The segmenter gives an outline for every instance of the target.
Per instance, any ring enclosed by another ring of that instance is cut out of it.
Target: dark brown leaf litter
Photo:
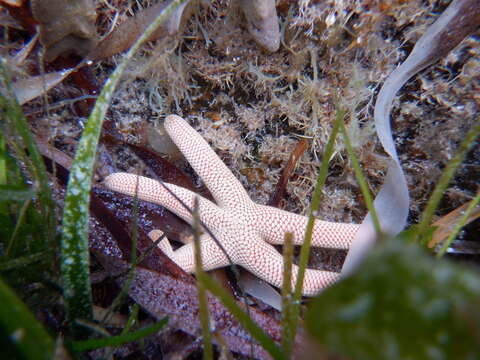
[[[168,314],[170,320],[169,325],[195,336],[199,336],[201,330],[198,315],[198,307],[197,290],[195,285],[186,283],[165,275],[139,267],[136,271],[136,276],[130,288],[129,295],[153,316],[159,319]],[[253,343],[250,336],[216,298],[210,296],[208,300],[211,321],[214,328],[219,331],[231,351],[240,353],[249,356],[253,345],[253,353],[256,358],[267,358],[265,351],[258,345]],[[253,320],[276,341],[280,340],[281,327],[277,321],[254,308],[250,308],[250,314]],[[125,273],[129,268],[128,262],[98,254],[97,256],[104,267],[113,275],[118,277],[118,281],[122,284],[126,280]]]
[[[139,217],[137,223],[137,242],[139,257],[146,256],[136,269],[136,275],[129,291],[129,296],[151,315],[158,319],[166,315],[171,319],[169,324],[172,329],[179,329],[195,336],[199,336],[201,328],[198,319],[198,308],[197,291],[193,278],[182,271],[152,243],[146,234],[149,229],[161,228],[173,238],[179,237],[179,232],[183,231],[186,226],[182,221],[153,204],[139,202],[138,209]],[[132,210],[134,206],[132,198],[119,195],[97,187],[92,193],[91,202],[92,221],[91,230],[91,246],[97,258],[110,276],[115,279],[120,288],[123,284],[130,266],[124,259],[129,259],[131,248]],[[255,344],[248,334],[225,308],[214,298],[210,296],[209,301],[211,315],[216,329],[225,341],[230,351],[250,355],[251,350],[256,358],[266,358],[266,354],[260,346]],[[40,148],[47,161],[48,168],[52,171],[52,163],[56,162],[56,175],[60,183],[65,185],[71,160],[67,155],[44,144]],[[253,319],[275,340],[279,340],[281,328],[277,320],[254,308],[248,309]]]

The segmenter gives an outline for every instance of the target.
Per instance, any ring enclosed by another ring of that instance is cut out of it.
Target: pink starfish
[[[199,215],[204,224],[208,227],[224,248],[231,260],[274,286],[281,287],[283,279],[283,257],[271,244],[282,244],[286,232],[293,233],[295,245],[302,245],[308,218],[272,207],[257,204],[252,201],[241,184],[200,135],[181,117],[171,114],[165,121],[165,129],[196,172],[203,180],[215,199],[216,204],[199,196]],[[158,182],[148,178],[126,173],[115,173],[105,178],[105,184],[108,188],[134,197],[136,192],[139,199],[162,205],[192,225],[192,214],[186,209]],[[312,246],[343,249],[348,249],[359,227],[355,224],[337,223],[316,220],[312,238]],[[230,265],[227,257],[211,237],[205,234],[201,238],[201,246],[203,267],[206,271]],[[302,294],[310,296],[339,279],[340,273],[310,269],[306,269]],[[167,238],[160,242],[159,247],[188,274],[194,272],[194,250],[193,243],[186,244],[174,252]],[[191,209],[194,203],[195,193],[172,184],[164,184]],[[295,283],[298,267],[294,265],[292,272],[292,287]],[[151,237],[157,237],[159,233],[153,233]]]

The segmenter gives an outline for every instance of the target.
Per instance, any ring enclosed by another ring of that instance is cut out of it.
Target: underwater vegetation
[[[1,0],[0,174],[0,342],[6,358],[236,358],[314,358],[336,356],[340,358],[397,359],[477,358],[480,321],[475,311],[480,299],[478,276],[479,157],[480,51],[478,32],[480,7],[475,0],[433,1],[292,1],[286,0],[176,1],[86,0],[79,1]],[[115,171],[141,175],[188,189],[211,201],[218,196],[192,170],[163,127],[164,118],[172,113],[184,118],[208,143],[254,201],[304,216],[306,237],[293,241],[307,244],[295,250],[289,234],[278,233],[278,256],[283,253],[282,281],[273,289],[236,266],[203,272],[197,246],[210,230],[196,205],[184,208],[192,227],[161,206],[110,191],[102,181]],[[360,225],[374,245],[353,250],[310,249],[314,219]],[[301,298],[302,282],[288,281],[297,276],[294,266],[340,273],[343,279],[311,298]],[[196,257],[193,277],[178,266],[156,229],[160,229],[172,243],[192,243]]]

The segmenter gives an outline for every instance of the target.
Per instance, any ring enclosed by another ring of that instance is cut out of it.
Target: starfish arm
[[[252,220],[266,241],[272,244],[283,244],[285,233],[289,232],[294,235],[294,244],[300,246],[303,242],[308,221],[307,217],[288,212],[283,210],[268,206],[260,205],[256,205]],[[354,238],[359,227],[357,224],[339,223],[315,220],[312,236],[312,246],[320,247],[344,249],[348,249]]]
[[[249,252],[242,252],[239,263],[241,265],[258,277],[275,286],[281,288],[283,284],[284,262],[281,254],[271,245],[262,241],[256,241],[253,249]],[[302,294],[306,296],[313,296],[326,287],[331,285],[340,279],[340,273],[310,269],[306,269],[303,285]],[[298,266],[292,265],[292,288],[295,288],[298,270]]]
[[[166,255],[187,273],[195,273],[194,243],[190,243],[182,246],[174,252],[168,239],[165,238],[157,245],[164,253]],[[202,268],[207,271],[229,265],[229,261],[221,250],[209,236],[203,235],[200,239],[202,258]],[[154,242],[161,236],[161,232],[153,231],[149,235]]]
[[[186,121],[180,117],[175,115],[168,115],[165,121],[165,128],[173,141],[199,176],[200,176],[212,194],[219,206],[229,208],[247,208],[252,206],[253,204],[247,193],[239,181],[210,147],[206,141]]]
[[[152,179],[141,176],[125,173],[115,173],[108,176],[104,181],[104,185],[111,190],[132,196],[137,195],[138,199],[158,204],[165,207],[192,225],[193,221],[191,213],[157,181]],[[222,211],[213,203],[184,188],[172,184],[164,183],[168,188],[191,209],[193,209],[195,196],[199,198],[199,212],[201,220],[208,226],[213,228],[221,221],[222,215]]]
[[[327,287],[332,285],[337,282],[341,279],[341,274],[339,273],[327,271],[311,269],[306,269],[305,272],[302,293],[305,296],[314,296]],[[296,286],[297,276],[299,267],[295,265],[291,267],[294,275],[292,282],[292,290]]]

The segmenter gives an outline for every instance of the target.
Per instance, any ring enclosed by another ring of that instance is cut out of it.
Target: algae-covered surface
[[[275,188],[286,162],[300,140],[308,139],[308,149],[299,160],[287,186],[287,193],[281,205],[286,210],[306,214],[324,150],[334,120],[336,106],[348,110],[346,122],[353,144],[374,195],[383,182],[387,159],[374,132],[373,109],[377,93],[387,76],[406,58],[418,39],[446,8],[448,2],[429,1],[357,2],[321,1],[282,1],[277,4],[281,34],[281,48],[273,54],[261,48],[248,31],[245,17],[233,3],[217,2],[198,7],[178,37],[147,45],[130,66],[130,70],[112,105],[112,116],[119,120],[127,138],[133,142],[147,143],[152,139],[151,128],[159,125],[166,114],[175,113],[183,116],[203,135],[241,181],[256,202],[266,203]],[[475,121],[479,106],[479,38],[474,34],[466,39],[448,55],[410,80],[398,94],[392,116],[395,141],[407,178],[411,199],[409,222],[416,222],[447,161],[453,156],[460,141]],[[338,139],[335,153],[323,194],[319,215],[325,220],[360,223],[367,211],[342,141]],[[478,189],[479,155],[477,146],[469,155],[447,193],[438,214],[445,214],[471,198]],[[333,253],[323,253],[324,262],[332,262]],[[134,171],[134,163],[125,166],[125,170]]]
[[[149,125],[158,126],[167,114],[174,113],[185,117],[209,142],[239,178],[256,201],[266,203],[289,156],[300,139],[309,139],[309,145],[288,184],[288,193],[283,206],[287,210],[305,213],[322,156],[322,152],[331,129],[336,107],[347,108],[348,131],[374,193],[384,177],[385,159],[374,132],[373,111],[376,95],[384,80],[406,57],[418,39],[448,5],[448,1],[394,1],[386,3],[373,1],[347,2],[333,1],[277,1],[277,7],[281,44],[279,50],[272,53],[257,44],[248,30],[246,16],[235,2],[219,1],[195,3],[177,34],[147,43],[132,61],[112,104],[109,115],[129,141],[143,144],[151,142]],[[445,57],[410,80],[399,93],[392,116],[397,148],[407,175],[412,199],[412,222],[416,219],[444,165],[453,155],[458,144],[475,119],[479,104],[478,92],[479,78],[478,36],[474,33]],[[339,139],[321,207],[321,216],[326,219],[349,222],[362,220],[365,210],[343,144]],[[51,141],[67,145],[80,134],[78,115],[73,107],[65,106],[49,110],[49,118],[32,109],[33,117]],[[117,0],[97,3],[98,32],[107,31],[112,22],[120,23],[152,4]],[[473,151],[459,172],[461,176],[446,195],[450,200],[444,211],[453,208],[471,197],[476,188],[478,154]],[[75,99],[86,92],[67,80],[35,103],[25,105],[27,112],[45,100],[52,107],[61,100]],[[108,76],[117,61],[115,56],[92,65],[98,84]],[[21,43],[4,43],[4,52],[13,53]]]
[[[374,132],[373,109],[377,93],[387,76],[406,58],[418,39],[448,5],[449,1],[392,1],[387,3],[375,1],[281,1],[276,4],[280,34],[280,48],[272,53],[256,42],[248,26],[255,14],[242,10],[236,1],[192,2],[182,19],[180,27],[172,36],[163,36],[144,45],[129,66],[109,110],[108,119],[114,122],[126,141],[168,153],[178,166],[186,166],[166,143],[168,138],[156,136],[165,116],[172,113],[185,117],[208,141],[243,184],[255,202],[266,203],[273,192],[288,159],[301,139],[308,139],[308,148],[297,162],[295,170],[289,179],[281,208],[305,215],[310,202],[324,147],[329,136],[337,107],[347,109],[346,123],[354,148],[369,182],[370,190],[375,194],[383,182],[387,159]],[[474,121],[479,107],[479,37],[475,32],[441,60],[412,78],[398,94],[392,115],[395,140],[407,178],[411,199],[410,223],[416,222],[443,168]],[[82,116],[77,107],[78,97],[89,93],[70,78],[24,107],[38,133],[72,156],[82,128]],[[320,218],[333,221],[360,222],[367,212],[342,140],[338,139],[319,211]],[[477,190],[479,173],[478,147],[473,148],[445,196],[438,214],[445,214],[469,200]],[[105,36],[114,24],[122,24],[155,3],[117,0],[97,2],[97,31]],[[108,77],[121,55],[117,55],[92,64],[90,71],[98,87]],[[136,172],[142,167],[137,160],[123,148],[113,156],[119,169]],[[16,70],[22,77],[39,57],[32,56]],[[4,53],[14,53],[22,43],[5,40]]]
[[[143,132],[137,129],[160,124],[165,115],[173,113],[183,116],[204,136],[242,182],[255,201],[265,203],[273,191],[282,169],[299,140],[305,138],[309,140],[309,148],[299,161],[287,187],[288,193],[282,207],[290,211],[304,214],[308,206],[324,148],[330,132],[337,106],[347,109],[348,130],[373,192],[377,191],[383,180],[386,158],[378,144],[373,125],[373,107],[377,93],[384,80],[406,57],[416,41],[449,3],[434,1],[394,1],[386,5],[380,2],[282,1],[277,6],[282,35],[280,49],[274,53],[263,50],[255,42],[246,27],[244,17],[234,5],[227,2],[214,2],[198,7],[180,34],[173,39],[147,44],[132,64],[111,107],[111,117],[118,121],[129,141],[148,143],[150,128]],[[400,92],[392,116],[397,148],[407,176],[412,199],[410,220],[415,221],[447,161],[452,157],[458,144],[473,123],[479,106],[479,40],[475,35],[466,39],[445,58],[413,78]],[[342,142],[339,138],[322,202],[320,214],[324,219],[347,222],[359,222],[365,214],[365,208]],[[454,208],[475,194],[478,171],[478,154],[474,151],[459,172],[462,186],[453,186],[446,195],[449,199],[447,207]]]

